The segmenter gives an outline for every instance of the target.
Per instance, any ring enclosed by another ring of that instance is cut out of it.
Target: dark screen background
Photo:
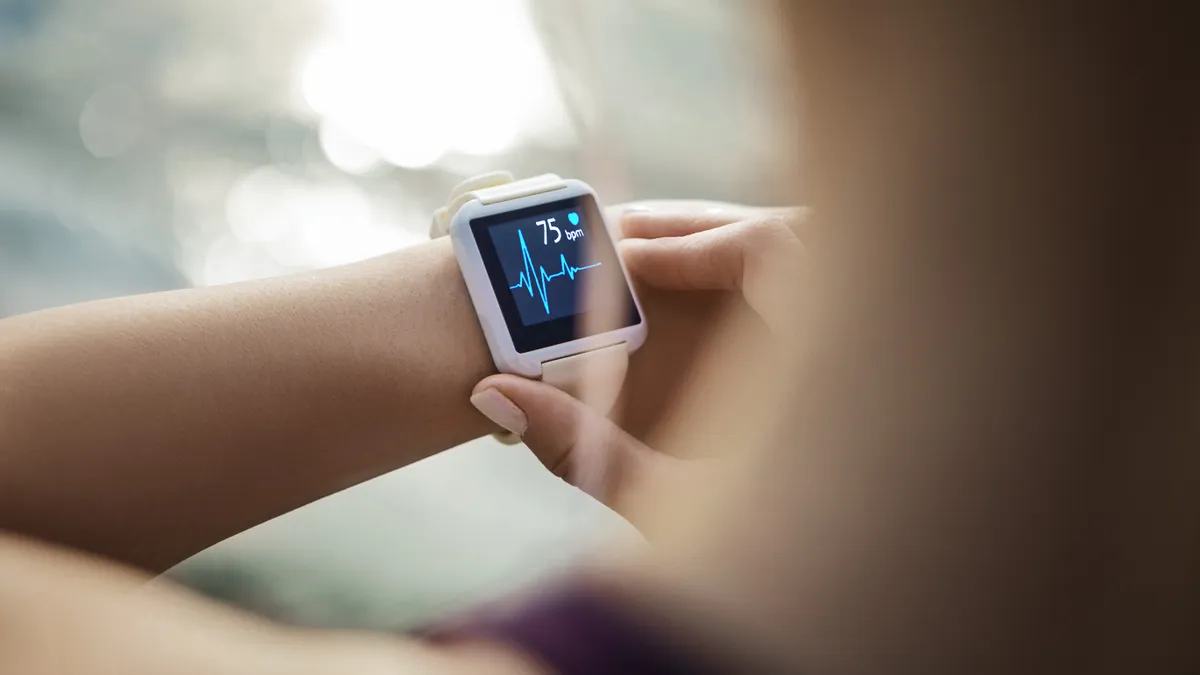
[[[606,267],[603,260],[595,259],[587,244],[594,236],[591,224],[578,209],[565,208],[542,213],[491,226],[488,230],[503,269],[505,280],[513,295],[520,318],[525,326],[583,313],[586,295],[580,291],[588,276],[612,274],[613,266]],[[559,228],[557,233],[550,226]]]
[[[587,284],[602,284],[602,288],[621,288],[620,295],[610,301],[628,304],[630,325],[638,323],[640,319],[618,262],[616,251],[593,199],[589,195],[472,220],[471,229],[517,350],[523,352],[582,337],[579,318],[589,310]]]

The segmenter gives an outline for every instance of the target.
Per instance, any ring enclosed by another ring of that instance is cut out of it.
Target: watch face
[[[588,194],[509,212],[473,219],[469,225],[517,351],[522,353],[637,324],[641,319],[620,266],[613,242],[606,229],[594,199]],[[588,320],[602,315],[604,320]]]

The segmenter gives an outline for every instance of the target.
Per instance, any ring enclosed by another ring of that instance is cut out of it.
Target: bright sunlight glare
[[[364,171],[376,155],[394,165],[414,169],[430,166],[447,154],[490,155],[504,152],[523,137],[536,135],[541,127],[562,127],[565,117],[548,61],[532,25],[525,0],[326,0],[331,17],[329,35],[303,64],[298,83],[305,102],[321,118],[327,139],[321,144],[331,162],[350,173]],[[361,148],[370,152],[348,152],[348,148]]]

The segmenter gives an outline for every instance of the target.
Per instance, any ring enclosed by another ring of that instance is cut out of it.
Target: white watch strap
[[[615,345],[562,358],[544,362],[542,380],[584,401],[606,416],[613,408],[626,375],[629,357],[628,347],[624,342]]]
[[[451,221],[459,209],[468,202],[477,199],[484,204],[492,204],[550,191],[567,186],[564,180],[554,174],[545,174],[521,180],[515,180],[512,174],[506,171],[496,171],[467,179],[454,188],[446,205],[434,212],[430,230],[430,238],[437,238],[448,235]]]
[[[549,361],[542,363],[542,380],[582,400],[606,416],[611,411],[619,395],[628,367],[628,348],[625,342],[603,348]],[[454,216],[463,205],[476,199],[487,205],[551,191],[565,186],[565,181],[555,174],[546,174],[516,181],[510,172],[498,171],[473,177],[459,184],[452,192],[446,206],[439,208],[433,215],[430,230],[431,239],[447,236]],[[493,435],[502,442],[511,443],[519,442],[520,438],[508,432],[498,432]]]

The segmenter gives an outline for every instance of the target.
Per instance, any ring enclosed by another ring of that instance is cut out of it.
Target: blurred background
[[[548,171],[585,178],[610,202],[644,198],[697,197],[759,203],[775,199],[777,135],[766,0],[0,0],[0,317],[102,297],[234,282],[347,263],[424,241],[430,215],[457,182],[472,174],[502,168],[524,176]],[[328,498],[233,538],[173,569],[170,576],[207,594],[284,621],[319,626],[405,628],[551,572],[599,535],[635,535],[615,516],[545,472],[524,448],[482,439]]]

